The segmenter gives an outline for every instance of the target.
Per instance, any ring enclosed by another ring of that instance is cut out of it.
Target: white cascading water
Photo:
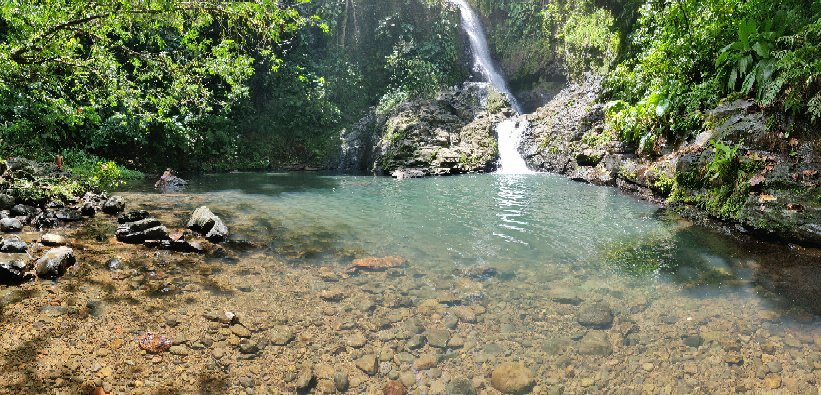
[[[507,96],[514,110],[518,113],[522,114],[522,108],[507,86],[507,82],[498,70],[491,57],[486,37],[478,15],[465,0],[450,0],[459,7],[463,28],[468,36],[475,65],[486,79],[494,88]],[[528,126],[527,121],[514,119],[509,119],[497,125],[498,145],[500,160],[500,173],[509,174],[518,174],[531,173],[518,150],[522,135]]]

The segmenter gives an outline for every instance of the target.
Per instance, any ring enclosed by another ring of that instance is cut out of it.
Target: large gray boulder
[[[59,247],[49,250],[48,252],[35,262],[35,271],[38,277],[46,279],[54,279],[63,275],[67,269],[73,265],[76,261],[74,254],[72,249],[67,247]]]
[[[0,220],[0,229],[4,232],[18,232],[22,231],[23,226],[22,222],[18,219],[14,218],[4,218]]]
[[[125,208],[125,203],[122,197],[118,196],[112,196],[104,202],[102,207],[102,211],[107,214],[114,215],[121,213]]]
[[[403,178],[410,174],[423,176],[486,172],[495,170],[498,151],[495,126],[507,118],[506,113],[510,113],[509,104],[503,96],[484,83],[467,83],[460,87],[445,90],[433,99],[417,99],[401,103],[393,109],[381,114],[373,111],[351,128],[343,132],[339,169],[343,171],[366,171],[382,175],[394,174]]]
[[[195,210],[187,224],[188,228],[205,236],[209,241],[218,242],[225,240],[228,234],[228,229],[224,222],[209,209],[205,205]]]

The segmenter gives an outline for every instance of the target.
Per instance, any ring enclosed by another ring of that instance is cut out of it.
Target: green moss
[[[494,90],[490,90],[488,95],[487,100],[486,108],[489,113],[494,114],[501,112],[504,108],[509,106],[507,99],[504,95]]]

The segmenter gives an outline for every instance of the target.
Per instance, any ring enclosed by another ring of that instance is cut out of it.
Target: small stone
[[[49,233],[43,235],[41,239],[42,244],[48,246],[62,246],[66,244],[66,240],[63,236],[55,234]]]
[[[295,333],[291,329],[287,327],[282,326],[274,329],[274,334],[271,338],[271,344],[278,346],[285,346],[289,344],[295,337]]]
[[[743,357],[737,352],[727,352],[722,358],[723,362],[724,362],[730,365],[741,365],[743,362]]]
[[[700,347],[703,343],[704,341],[702,337],[697,335],[687,335],[689,336],[684,336],[683,339],[684,344],[690,347],[696,348]]]
[[[342,371],[338,370],[334,374],[334,384],[336,389],[340,392],[346,392],[349,386],[349,381],[347,373]]]
[[[312,367],[308,365],[301,368],[297,376],[295,381],[295,385],[297,389],[303,390],[307,389],[311,387],[314,381],[314,375]]]
[[[533,372],[529,369],[518,363],[505,363],[498,366],[492,371],[491,378],[491,385],[499,391],[505,394],[521,394],[529,392],[535,383]]]
[[[110,258],[106,263],[106,269],[114,271],[119,270],[123,268],[123,266],[122,261],[116,258]]]
[[[599,302],[599,303],[586,304],[580,307],[577,316],[577,322],[584,326],[599,329],[605,329],[611,327],[613,320],[613,315],[612,311],[608,305]]]
[[[434,367],[438,364],[438,355],[431,353],[423,354],[413,362],[414,369],[419,370],[425,370],[430,369]]]
[[[447,386],[447,395],[476,395],[475,387],[473,385],[472,381],[468,379],[463,377],[459,377],[451,380]]]
[[[410,337],[410,338],[406,343],[406,348],[410,350],[414,350],[422,348],[426,343],[426,338],[422,335],[418,335],[418,334]]]
[[[367,342],[367,338],[360,332],[356,332],[346,338],[346,342],[349,347],[356,348],[360,348],[364,346]]]
[[[364,372],[371,376],[376,374],[378,370],[378,365],[376,356],[372,354],[368,354],[363,356],[356,360],[355,365]]]
[[[426,332],[426,337],[429,344],[434,347],[441,348],[447,348],[448,341],[450,340],[450,332],[446,330],[430,330]]]
[[[406,395],[406,389],[403,383],[394,380],[387,383],[382,392],[385,395]]]
[[[27,251],[28,245],[17,237],[12,237],[4,239],[0,243],[0,252],[11,253],[23,253]]]
[[[247,338],[251,336],[251,332],[248,329],[241,325],[237,324],[230,326],[230,328],[231,332],[238,337],[243,338]]]
[[[260,351],[259,347],[257,343],[245,341],[240,343],[239,348],[240,353],[248,355],[252,355],[256,354]]]
[[[443,323],[445,327],[451,330],[453,330],[457,327],[459,320],[456,316],[448,316],[448,317],[444,319]]]
[[[412,372],[402,372],[399,377],[400,381],[407,387],[413,387],[416,383],[416,375]]]
[[[764,380],[765,386],[770,389],[776,389],[780,388],[782,384],[782,380],[780,375],[776,374],[769,374]]]
[[[320,299],[331,302],[338,302],[342,300],[345,296],[343,292],[338,290],[328,290],[320,292]]]
[[[563,304],[576,305],[580,304],[582,301],[579,297],[577,292],[569,289],[560,288],[558,289],[553,289],[548,292],[548,297],[552,300],[557,303]]]
[[[179,345],[174,345],[169,348],[169,351],[171,354],[184,356],[189,354],[189,352],[187,348],[183,346]]]
[[[769,372],[774,373],[780,373],[782,370],[782,366],[780,362],[776,361],[772,361],[768,363],[767,364],[767,368]]]
[[[578,353],[585,355],[597,355],[606,356],[612,354],[612,346],[606,334],[606,333],[598,331],[589,331],[578,343]]]
[[[648,372],[650,372],[655,368],[654,364],[650,363],[643,363],[642,365],[642,369]]]

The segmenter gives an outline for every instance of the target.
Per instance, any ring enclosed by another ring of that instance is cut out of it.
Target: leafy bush
[[[726,145],[718,141],[713,140],[711,143],[715,151],[714,158],[706,167],[707,173],[711,180],[724,180],[734,174],[738,158],[738,146],[732,147]]]
[[[119,165],[112,161],[108,161],[80,150],[64,150],[63,154],[66,170],[93,189],[104,191],[110,191],[122,185],[128,180],[141,178],[144,176],[141,172],[128,169]]]

